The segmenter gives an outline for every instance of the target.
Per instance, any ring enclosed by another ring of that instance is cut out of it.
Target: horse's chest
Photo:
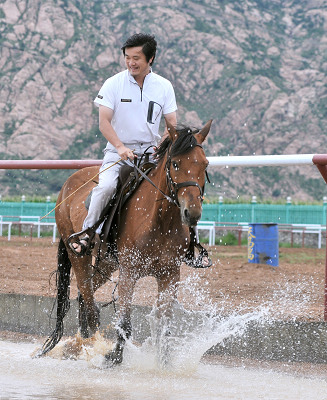
[[[189,246],[189,237],[186,232],[182,229],[180,231],[176,230],[173,232],[164,232],[158,229],[154,229],[143,233],[143,235],[138,235],[135,237],[124,240],[123,246],[120,248],[124,248],[124,252],[128,252],[136,258],[156,259],[164,257],[171,258],[179,257],[185,254]]]
[[[164,254],[170,258],[178,256],[184,254],[188,247],[189,243],[188,237],[182,234],[170,232],[166,234],[148,235],[144,241],[140,241],[140,250],[146,252],[150,255]]]

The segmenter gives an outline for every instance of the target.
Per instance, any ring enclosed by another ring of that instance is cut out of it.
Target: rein
[[[171,158],[169,154],[169,150],[168,149],[167,160],[165,165],[166,173],[166,181],[169,192],[169,195],[165,194],[141,169],[134,163],[128,159],[124,162],[132,167],[146,180],[162,194],[166,200],[180,208],[180,205],[178,199],[178,192],[180,188],[191,186],[197,186],[200,192],[201,202],[203,199],[204,187],[201,187],[197,182],[193,181],[187,181],[179,183],[174,182],[170,174]],[[203,149],[202,145],[197,144],[195,145]],[[208,176],[206,171],[207,178]]]
[[[171,197],[167,195],[150,179],[138,166],[128,159],[124,161],[126,164],[132,167],[147,181],[153,186],[163,195],[166,200],[170,202],[175,204],[175,202],[172,197]]]

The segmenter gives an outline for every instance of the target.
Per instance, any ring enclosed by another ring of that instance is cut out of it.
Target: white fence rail
[[[16,225],[20,227],[23,225],[27,225],[31,227],[31,235],[35,225],[37,228],[37,237],[40,238],[41,234],[41,227],[49,226],[52,227],[52,241],[55,242],[56,240],[57,227],[55,222],[40,222],[41,217],[37,216],[11,216],[12,220],[8,221],[9,216],[0,216],[0,236],[3,236],[3,227],[8,227],[8,241],[12,240],[11,239],[12,233],[12,227]],[[5,217],[6,221],[3,221]]]
[[[229,223],[210,221],[200,221],[197,226],[196,229],[197,238],[199,239],[199,231],[208,231],[208,242],[209,246],[215,245],[216,232],[220,230],[221,231],[227,230],[228,231],[238,231],[238,244],[241,245],[241,232],[248,232],[249,223]],[[312,224],[278,224],[279,228],[279,232],[290,233],[290,239],[291,245],[293,248],[294,234],[302,234],[302,247],[304,247],[305,241],[305,236],[308,234],[317,234],[317,247],[320,249],[322,245],[323,232],[326,231],[326,225]]]

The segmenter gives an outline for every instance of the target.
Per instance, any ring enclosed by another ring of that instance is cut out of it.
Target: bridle
[[[170,169],[172,161],[169,152],[171,145],[170,145],[167,151],[167,160],[165,165],[166,175],[166,179],[167,187],[169,191],[168,195],[163,192],[139,167],[134,163],[128,159],[123,162],[132,167],[146,180],[153,186],[163,195],[166,200],[180,208],[180,204],[178,200],[178,192],[180,188],[191,186],[195,186],[198,187],[200,193],[199,197],[202,203],[203,202],[204,184],[202,188],[197,182],[193,181],[187,181],[180,183],[176,183],[172,178],[170,173]],[[203,149],[202,144],[196,144],[195,146],[199,147]],[[208,182],[210,182],[208,176],[207,171],[205,171]]]
[[[171,200],[176,206],[180,208],[180,205],[178,199],[178,190],[184,187],[195,186],[199,188],[200,194],[199,199],[200,197],[201,202],[203,202],[204,185],[202,188],[197,182],[193,181],[187,181],[179,183],[174,182],[174,181],[171,176],[170,169],[172,161],[169,152],[169,148],[168,150],[167,159],[165,167],[166,171],[166,181],[170,196],[169,196]],[[202,145],[201,144],[197,144],[195,145],[203,149]],[[208,179],[207,170],[206,172],[207,179]]]

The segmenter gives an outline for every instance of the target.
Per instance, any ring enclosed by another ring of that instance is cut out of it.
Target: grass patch
[[[11,237],[15,237],[30,238],[31,236],[30,228],[27,224],[19,233],[19,228],[15,227],[11,229]],[[49,231],[45,230],[40,232],[40,238],[53,237],[53,232],[51,228],[51,232],[49,229]],[[37,238],[37,228],[35,225],[32,232],[32,236],[33,238]],[[8,236],[8,230],[3,229],[2,234],[2,236],[7,238]]]
[[[280,242],[279,244],[279,248],[301,248],[301,245],[299,244],[293,243],[293,247],[291,244],[292,243],[284,242]]]
[[[231,232],[228,232],[227,234],[217,238],[215,242],[216,242],[217,245],[230,246],[234,246],[238,245],[238,240],[235,235]]]

